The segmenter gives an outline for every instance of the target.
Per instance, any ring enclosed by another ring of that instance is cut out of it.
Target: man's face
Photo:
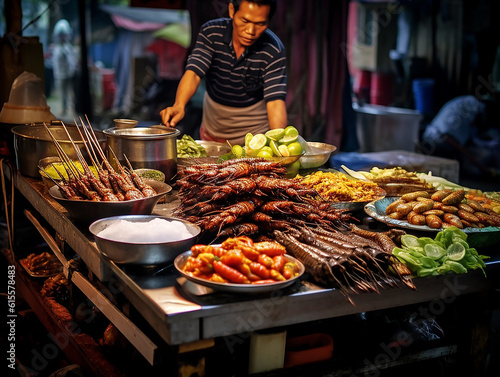
[[[269,20],[268,20],[270,9],[270,5],[258,5],[254,3],[246,1],[243,1],[240,6],[237,12],[235,12],[233,4],[229,3],[229,14],[232,19],[233,25],[233,43],[246,47],[251,46],[262,34],[268,27]]]

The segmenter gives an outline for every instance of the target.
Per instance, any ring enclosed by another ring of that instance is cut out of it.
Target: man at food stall
[[[203,105],[203,114],[200,135],[201,139],[224,142],[227,140],[233,144],[243,144],[246,133],[263,133],[270,129],[287,127],[287,115],[285,102],[286,94],[286,59],[284,46],[280,40],[268,27],[276,7],[276,0],[230,0],[228,6],[229,18],[222,18],[209,21],[202,26],[194,48],[188,59],[184,74],[179,84],[173,106],[163,109],[160,114],[165,125],[174,127],[184,118],[186,105],[195,93],[202,79],[205,79],[206,89]]]

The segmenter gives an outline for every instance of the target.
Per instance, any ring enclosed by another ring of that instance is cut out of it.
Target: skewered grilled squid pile
[[[396,286],[400,281],[414,290],[409,270],[392,255],[392,249],[396,246],[391,238],[398,235],[396,230],[383,234],[378,234],[349,226],[347,222],[351,217],[346,211],[333,208],[330,202],[323,201],[315,189],[305,187],[299,180],[283,178],[287,170],[276,162],[260,159],[237,159],[218,164],[207,164],[193,165],[180,171],[180,177],[177,181],[181,203],[174,214],[197,224],[206,232],[214,233],[219,237],[224,236],[257,235],[274,239],[286,247],[288,252],[301,261],[314,279],[321,284],[340,288],[348,299],[351,292],[376,291],[383,287]]]
[[[384,287],[394,287],[402,283],[411,289],[415,289],[408,267],[392,256],[392,250],[396,246],[393,240],[406,232],[394,229],[384,233],[379,233],[363,230],[351,224],[350,231],[344,231],[319,227],[296,226],[284,231],[274,230],[275,240],[284,245],[289,253],[298,259],[305,265],[306,269],[318,283],[339,288],[352,304],[349,293],[356,293],[360,291],[377,292]]]
[[[181,204],[173,213],[199,225],[204,232],[214,233],[218,236],[233,236],[271,233],[275,229],[286,230],[292,221],[301,219],[311,223],[320,223],[330,227],[343,225],[350,216],[342,210],[332,208],[329,202],[319,200],[317,191],[306,187],[296,180],[284,178],[287,169],[276,162],[263,159],[246,158],[229,160],[221,164],[202,164],[186,167],[180,172],[181,178],[177,180]]]
[[[60,177],[61,181],[52,180],[59,188],[65,198],[72,200],[117,201],[140,199],[153,196],[157,194],[153,188],[144,182],[141,176],[135,173],[130,163],[126,157],[129,168],[123,167],[116,156],[114,156],[119,172],[115,170],[105,156],[89,122],[88,127],[81,120],[81,126],[76,126],[94,167],[97,169],[97,178],[90,168],[78,147],[76,147],[69,133],[63,123],[64,128],[68,137],[72,143],[80,164],[83,168],[83,173],[68,156],[52,134],[49,128],[45,127],[53,142],[60,158],[66,174],[58,170],[54,164],[53,167]],[[51,176],[45,172],[49,178]]]

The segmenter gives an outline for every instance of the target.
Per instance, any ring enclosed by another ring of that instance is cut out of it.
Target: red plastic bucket
[[[394,78],[392,74],[387,73],[383,73],[373,72],[371,77],[370,103],[377,105],[387,106],[391,105],[394,99]]]
[[[356,73],[353,85],[353,91],[359,101],[369,102],[370,100],[371,75],[371,72],[366,70],[360,70]]]

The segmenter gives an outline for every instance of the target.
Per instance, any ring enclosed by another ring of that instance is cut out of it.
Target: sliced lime
[[[278,146],[276,142],[272,140],[270,140],[269,145],[274,155],[275,156],[280,157],[282,156],[278,148]]]
[[[405,246],[409,248],[415,247],[419,247],[420,245],[418,241],[418,237],[408,234],[406,234],[401,236],[401,243]]]
[[[445,255],[447,252],[444,248],[438,245],[429,243],[424,246],[424,251],[426,255],[427,256],[433,259],[438,259]]]
[[[271,140],[277,141],[283,137],[285,133],[285,129],[279,128],[277,129],[272,129],[266,132],[265,135],[265,136]]]
[[[253,134],[251,133],[247,133],[245,136],[245,146],[248,146],[249,144],[249,143],[253,137]]]
[[[281,144],[287,145],[298,140],[298,135],[285,135],[285,136],[277,141]]]
[[[278,147],[279,153],[280,151],[281,156],[286,157],[290,156],[290,154],[286,145],[279,145]]]
[[[253,150],[259,150],[265,146],[266,146],[267,142],[267,137],[263,134],[257,134],[252,137],[253,138],[249,141],[248,146]]]
[[[451,260],[455,261],[459,261],[464,258],[465,254],[466,254],[466,250],[463,244],[459,243],[454,243],[447,247],[447,257]]]

